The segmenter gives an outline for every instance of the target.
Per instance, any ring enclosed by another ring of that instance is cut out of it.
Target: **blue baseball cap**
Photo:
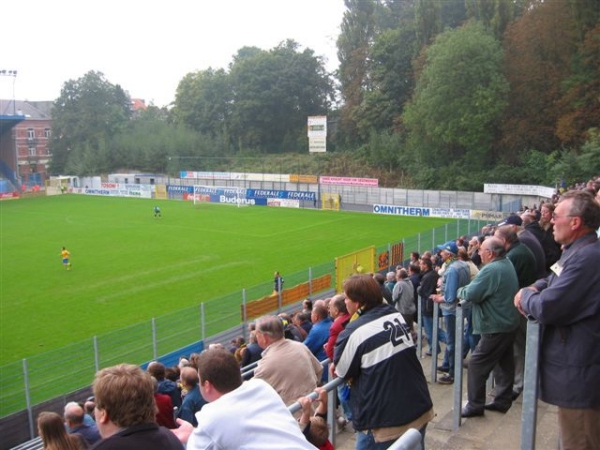
[[[458,254],[458,248],[457,244],[453,241],[449,241],[436,247],[437,250],[444,250],[453,254],[456,255]]]

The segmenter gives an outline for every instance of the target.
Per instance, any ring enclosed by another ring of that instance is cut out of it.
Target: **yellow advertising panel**
[[[160,199],[168,199],[166,185],[160,185],[155,185],[155,198]]]
[[[342,292],[343,288],[342,287],[344,280],[354,274],[360,274],[375,273],[375,256],[376,250],[374,246],[372,246],[358,251],[335,259],[336,268],[336,292]]]
[[[310,183],[314,184],[318,183],[318,176],[314,175],[291,174],[289,176],[290,182],[295,183]]]
[[[340,195],[336,193],[325,193],[321,195],[322,210],[340,210]]]

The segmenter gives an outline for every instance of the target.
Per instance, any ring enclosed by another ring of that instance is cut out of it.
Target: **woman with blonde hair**
[[[37,422],[38,432],[43,441],[45,450],[83,450],[89,447],[88,443],[81,435],[75,434],[69,434],[66,430],[61,416],[53,412],[41,412],[38,416]]]

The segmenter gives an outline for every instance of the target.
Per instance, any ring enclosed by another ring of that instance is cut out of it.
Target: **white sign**
[[[518,195],[539,196],[551,199],[555,192],[553,188],[543,186],[529,185],[503,184],[484,184],[484,193],[493,194],[509,194]]]
[[[323,138],[327,136],[327,116],[308,116],[308,138],[317,137],[323,137]]]
[[[309,137],[309,152],[326,152],[326,138],[324,137]]]

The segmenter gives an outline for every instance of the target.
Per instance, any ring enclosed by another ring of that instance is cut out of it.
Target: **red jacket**
[[[172,402],[170,396],[166,394],[155,393],[154,395],[158,411],[156,415],[156,420],[157,424],[165,427],[171,429],[177,428],[178,427],[175,421],[174,416],[174,412]]]
[[[330,335],[325,347],[326,354],[329,360],[333,361],[333,351],[336,340],[341,331],[345,328],[347,324],[350,319],[350,315],[346,313],[343,315],[336,318],[331,326],[329,331]]]

